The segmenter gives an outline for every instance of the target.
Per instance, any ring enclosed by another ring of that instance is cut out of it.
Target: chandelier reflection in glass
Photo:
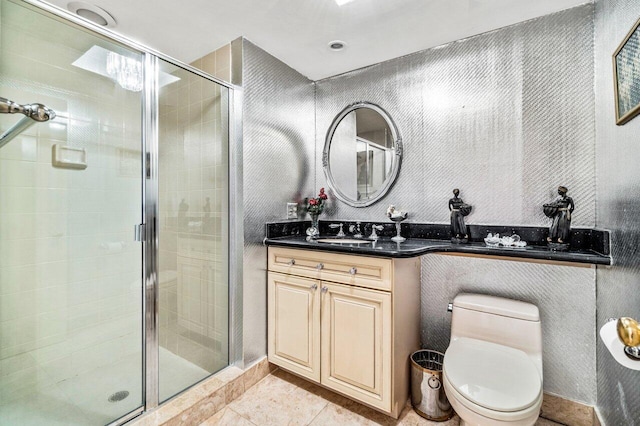
[[[117,82],[124,89],[136,92],[142,91],[143,86],[143,78],[142,63],[136,59],[124,56],[114,52],[109,52],[106,66],[107,74]]]

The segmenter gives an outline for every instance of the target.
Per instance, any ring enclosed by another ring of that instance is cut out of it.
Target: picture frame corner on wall
[[[615,51],[612,55],[615,103],[616,125],[623,125],[640,113],[640,17],[635,22]]]

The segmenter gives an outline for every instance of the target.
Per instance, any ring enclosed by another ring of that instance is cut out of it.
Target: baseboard
[[[594,410],[594,426],[604,426],[605,423],[603,422],[599,411],[597,407],[595,407]]]
[[[540,417],[562,424],[574,426],[599,426],[600,424],[594,407],[586,404],[570,400],[555,395],[544,393],[543,402],[541,410]]]
[[[178,426],[199,424],[215,414],[240,396],[248,389],[275,370],[277,366],[268,363],[267,359],[263,358],[244,371],[235,367],[229,367],[217,374],[203,381],[152,411],[146,413],[126,424],[130,426]],[[544,393],[540,417],[562,424],[574,426],[602,426],[598,411],[595,407],[550,394]]]

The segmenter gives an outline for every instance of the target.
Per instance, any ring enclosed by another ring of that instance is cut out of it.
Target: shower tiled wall
[[[227,82],[231,82],[231,44],[226,44],[218,49],[192,62],[191,65],[216,77]]]
[[[141,221],[141,95],[120,88],[111,80],[70,65],[94,44],[110,45],[94,37],[77,37],[76,30],[44,18],[37,29],[26,30],[24,24],[34,18],[22,7],[2,2],[3,25],[1,29],[0,95],[21,103],[40,102],[56,110],[58,118],[51,122],[35,124],[0,150],[0,402],[22,397],[37,388],[43,388],[133,355],[141,356],[141,245],[133,241],[133,226]],[[51,162],[53,144],[87,149],[88,167],[84,170],[54,168]],[[3,116],[0,125],[3,131],[17,120],[18,116]],[[45,37],[49,32],[70,40],[69,44],[60,44],[57,38]]]

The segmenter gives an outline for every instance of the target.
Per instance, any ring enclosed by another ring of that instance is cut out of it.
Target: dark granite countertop
[[[403,224],[403,235],[410,237],[403,243],[392,242],[390,238],[393,233],[385,231],[380,239],[374,242],[363,244],[331,243],[320,243],[314,240],[307,241],[303,231],[311,224],[307,221],[298,222],[282,222],[267,224],[267,237],[264,244],[276,246],[354,254],[359,255],[400,258],[414,257],[432,253],[464,253],[474,255],[480,255],[588,264],[611,265],[611,258],[608,254],[608,231],[585,229],[578,229],[575,233],[576,238],[581,238],[580,243],[576,242],[569,251],[551,251],[542,241],[537,244],[529,239],[529,245],[523,248],[505,247],[487,247],[484,242],[474,241],[474,230],[470,230],[471,240],[468,244],[452,244],[448,239],[428,238],[436,234],[442,234],[439,229],[444,225],[420,224]],[[502,231],[505,236],[516,231],[519,235],[535,235],[536,227],[494,227],[503,230],[509,229],[510,233]],[[320,223],[320,231],[324,238],[335,238],[335,230],[329,232],[328,223]],[[481,231],[491,231],[493,227],[482,226]],[[413,235],[428,236],[422,239]],[[346,230],[348,222],[344,222]]]

